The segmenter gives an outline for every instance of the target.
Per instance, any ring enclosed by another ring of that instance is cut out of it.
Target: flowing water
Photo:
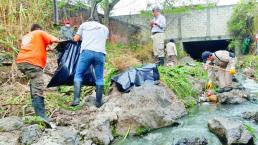
[[[205,137],[208,141],[208,145],[219,145],[221,144],[218,138],[208,130],[208,120],[212,119],[215,117],[228,117],[234,120],[243,122],[243,124],[251,126],[255,131],[257,137],[258,135],[258,124],[253,123],[252,121],[243,119],[241,116],[242,113],[248,111],[258,111],[258,104],[254,103],[248,103],[237,105],[219,105],[207,103],[203,103],[190,109],[189,114],[185,117],[179,120],[180,125],[176,127],[170,127],[156,130],[144,136],[140,137],[129,137],[124,140],[117,140],[112,144],[117,145],[173,145],[178,139],[186,137]],[[238,79],[243,86],[252,93],[257,95],[258,91],[258,85],[255,81],[249,80],[245,80],[239,76]],[[255,142],[258,145],[258,141]]]

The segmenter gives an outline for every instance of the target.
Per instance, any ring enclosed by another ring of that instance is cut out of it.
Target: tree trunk
[[[105,0],[104,3],[105,3],[104,6],[105,4],[104,9],[104,24],[107,26],[109,26],[109,18],[111,10],[115,7],[114,6],[121,0],[114,0],[110,3],[109,4],[109,0]]]
[[[57,0],[53,0],[54,8],[54,22],[55,24],[59,24],[59,18],[58,15],[59,17],[58,12]]]
[[[109,24],[109,18],[110,12],[109,5],[105,8],[104,13],[104,26],[105,24],[108,28]]]

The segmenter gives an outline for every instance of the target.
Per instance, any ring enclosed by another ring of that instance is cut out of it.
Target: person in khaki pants
[[[160,9],[158,7],[154,7],[156,8],[153,8],[152,13],[154,17],[152,21],[150,22],[151,30],[151,37],[153,40],[153,51],[155,59],[155,62],[159,64],[160,65],[164,65],[164,59],[165,55],[164,50],[164,43],[165,37],[164,33],[166,25],[166,21],[165,17],[161,14]]]
[[[234,54],[224,50],[220,50],[213,53],[206,51],[202,53],[202,58],[205,63],[205,69],[208,70],[208,76],[209,80],[208,85],[209,90],[212,86],[212,80],[213,78],[214,80],[216,67],[218,71],[217,74],[219,82],[219,84],[218,84],[220,88],[219,93],[227,92],[231,90],[232,90],[232,75],[236,74],[235,73],[235,67],[237,60],[237,59]]]
[[[177,55],[177,51],[176,46],[174,42],[174,39],[170,39],[169,41],[170,42],[166,44],[167,59],[167,66],[172,66],[176,65],[176,64],[177,58],[176,60]]]

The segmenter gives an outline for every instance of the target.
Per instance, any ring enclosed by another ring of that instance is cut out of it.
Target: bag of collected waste
[[[112,80],[111,78],[113,84],[114,82],[119,91],[124,92],[129,92],[132,88],[134,86],[140,86],[144,84],[145,83],[158,84],[159,82],[159,73],[156,64],[148,64],[138,68],[133,68],[126,71],[113,77]]]
[[[56,50],[60,51],[59,52],[58,57],[58,67],[54,74],[54,75],[47,86],[48,87],[53,87],[63,85],[73,85],[73,81],[77,64],[79,58],[80,52],[81,42],[75,42],[68,40],[70,41],[65,41],[60,43],[56,46]],[[94,86],[95,84],[95,76],[93,71],[93,67],[91,66],[87,72],[85,73],[83,81],[83,85]]]

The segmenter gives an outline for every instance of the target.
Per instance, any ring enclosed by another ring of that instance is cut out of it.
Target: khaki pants
[[[152,34],[153,44],[153,50],[154,56],[163,57],[165,56],[164,47],[164,40],[165,38],[164,33],[157,33],[153,35]]]
[[[228,87],[232,87],[232,75],[228,74],[230,73],[224,70],[220,70],[220,68],[217,73],[219,82],[219,84],[218,84],[220,88]],[[227,65],[227,67],[222,69],[230,70],[231,66],[232,67],[231,65]]]
[[[18,69],[23,73],[30,79],[30,89],[32,97],[37,96],[35,95],[43,97],[45,95],[43,94],[44,88],[43,72],[42,68],[39,67],[28,63],[19,63],[18,65]]]

